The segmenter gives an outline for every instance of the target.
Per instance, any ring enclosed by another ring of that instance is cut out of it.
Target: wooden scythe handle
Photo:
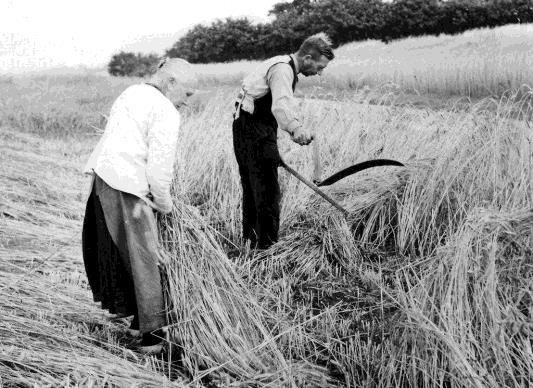
[[[349,214],[347,210],[326,194],[315,185],[296,171],[285,163],[284,161],[281,161],[280,165],[288,171],[292,175],[302,182],[331,204],[340,211],[341,211],[346,218]]]

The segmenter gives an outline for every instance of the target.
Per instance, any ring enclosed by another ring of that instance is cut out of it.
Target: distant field
[[[323,88],[325,91],[354,90],[382,88],[388,91],[400,90],[404,92],[424,95],[428,94],[477,97],[496,96],[509,89],[533,83],[533,24],[510,25],[493,29],[472,30],[456,36],[449,35],[409,38],[385,44],[379,41],[370,41],[353,43],[341,46],[336,51],[337,57],[326,70],[323,77],[319,81],[315,78],[303,81],[300,85]],[[237,84],[245,73],[253,69],[257,62],[242,61],[233,63],[196,65],[197,69],[207,83],[224,84]]]

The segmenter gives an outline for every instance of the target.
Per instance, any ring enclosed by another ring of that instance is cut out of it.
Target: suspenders
[[[237,98],[235,102],[235,111],[233,115],[234,119],[236,119],[240,116],[241,108],[243,108],[243,104],[248,96],[245,90],[242,87],[238,94]],[[294,92],[296,84],[298,80],[295,63],[291,56],[290,59],[287,63],[282,61],[273,63],[267,70],[266,73],[275,65],[281,63],[286,63],[290,65],[293,72],[293,76],[292,89]],[[256,99],[250,98],[253,102],[253,112],[248,112],[252,114],[256,112],[256,103],[266,97],[270,100],[268,102],[271,106],[271,91],[269,90],[266,95]],[[244,111],[248,111],[247,109],[243,109]]]

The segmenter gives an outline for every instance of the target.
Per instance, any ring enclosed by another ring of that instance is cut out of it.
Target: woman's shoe
[[[140,335],[139,324],[137,315],[134,315],[134,316],[129,326],[126,330],[129,335],[133,337],[139,337]]]
[[[162,329],[157,329],[155,331],[143,334],[140,344],[137,350],[141,353],[147,355],[152,355],[160,353],[162,351],[166,337],[166,332]]]

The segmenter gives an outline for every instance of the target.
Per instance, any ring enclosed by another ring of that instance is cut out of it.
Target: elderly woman
[[[180,124],[180,115],[175,106],[180,105],[191,93],[187,87],[195,80],[189,63],[181,59],[175,58],[162,61],[149,82],[130,86],[113,103],[104,134],[91,155],[84,171],[93,175],[92,189],[87,204],[83,227],[83,257],[89,283],[95,300],[111,313],[126,316],[134,315],[131,329],[138,329],[142,335],[139,350],[145,353],[159,352],[163,345],[163,328],[167,325],[161,280],[158,264],[160,257],[157,226],[154,211],[165,214],[170,212],[173,204],[170,192]]]

